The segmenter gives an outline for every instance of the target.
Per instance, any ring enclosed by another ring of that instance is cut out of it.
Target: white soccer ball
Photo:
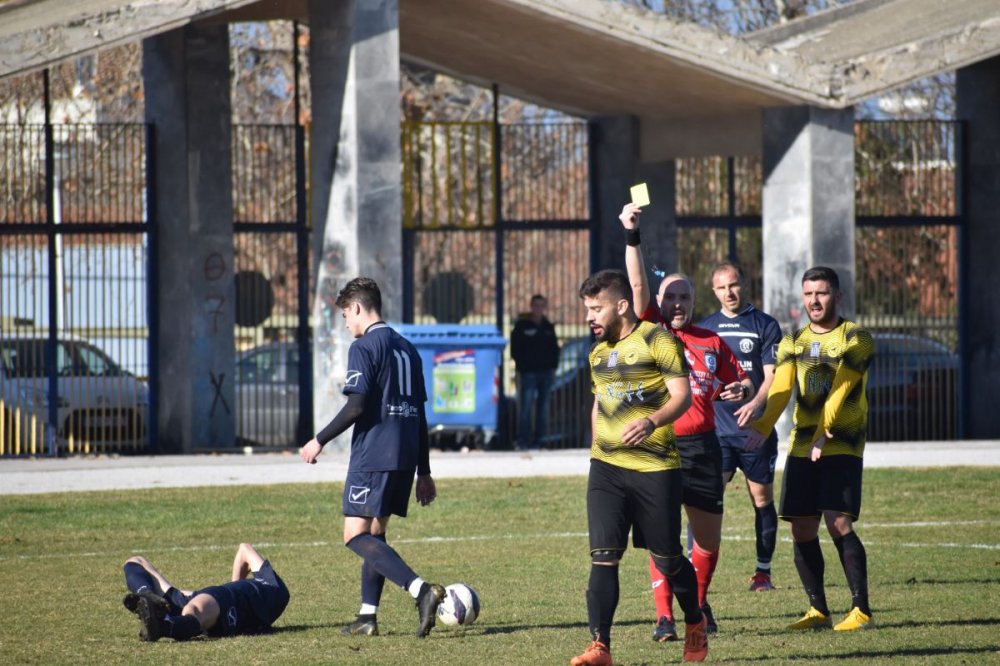
[[[477,619],[480,609],[480,598],[473,588],[463,583],[448,585],[445,589],[445,598],[439,606],[436,614],[442,624],[452,626],[469,626]]]

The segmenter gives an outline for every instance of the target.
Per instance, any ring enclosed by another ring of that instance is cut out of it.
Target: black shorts
[[[394,514],[405,518],[407,514],[409,500],[413,485],[415,469],[400,471],[348,472],[345,483],[342,505],[342,510],[345,516],[371,517],[382,517]]]
[[[759,448],[754,451],[746,451],[744,447],[746,435],[724,436],[719,436],[722,458],[722,469],[724,473],[733,473],[738,469],[742,470],[745,476],[749,481],[764,485],[774,484],[775,470],[778,451],[778,439],[774,430]]]
[[[676,436],[676,440],[682,464],[683,505],[700,509],[709,513],[719,514],[723,513],[724,485],[722,479],[722,455],[719,441],[714,431],[691,435]]]
[[[633,545],[637,548],[647,548],[654,556],[673,557],[683,554],[680,539],[681,471],[676,469],[652,472],[637,472],[592,459],[588,481],[587,500],[588,523],[591,553],[598,551],[617,551],[619,558],[627,548],[629,529],[633,531]]]
[[[253,578],[202,589],[196,594],[207,594],[213,597],[220,607],[218,622],[206,632],[213,636],[226,636],[266,632],[284,611],[290,599],[290,594],[287,587],[273,569],[269,561],[265,560],[260,569],[253,573]]]
[[[791,457],[786,458],[779,513],[780,518],[787,520],[798,517],[820,517],[825,510],[844,514],[856,520],[860,517],[862,494],[863,458],[850,455],[821,456],[817,462],[812,462],[809,458]]]

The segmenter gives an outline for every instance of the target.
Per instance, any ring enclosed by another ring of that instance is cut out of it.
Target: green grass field
[[[429,508],[411,507],[411,517],[393,522],[389,540],[423,577],[444,583],[467,581],[479,591],[484,605],[478,623],[463,631],[438,627],[426,641],[412,637],[417,617],[409,595],[387,584],[380,611],[380,638],[342,638],[338,628],[357,612],[359,559],[340,544],[339,486],[322,484],[8,496],[0,498],[0,664],[324,663],[329,664],[565,664],[588,643],[584,595],[589,569],[584,498],[585,478],[439,481],[439,500]],[[721,631],[711,640],[710,662],[876,663],[1000,663],[1000,475],[995,467],[925,470],[867,470],[861,534],[868,550],[872,601],[878,630],[844,635],[832,632],[788,634],[782,628],[807,608],[792,562],[787,526],[781,525],[774,569],[777,591],[757,594],[745,590],[754,563],[753,515],[744,491],[733,483],[728,495],[723,551],[710,596]],[[125,590],[120,564],[132,554],[143,553],[174,582],[185,587],[214,584],[227,579],[232,555],[241,540],[252,541],[269,557],[292,591],[292,601],[272,634],[220,640],[139,642],[137,620],[120,605]],[[621,597],[613,636],[616,664],[654,664],[681,661],[681,643],[655,644],[650,639],[654,617],[644,552],[629,551],[621,568]],[[824,534],[829,602],[837,617],[847,611],[850,599],[836,552]]]

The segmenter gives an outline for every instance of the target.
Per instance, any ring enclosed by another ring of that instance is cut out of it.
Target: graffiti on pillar
[[[221,401],[222,407],[228,415],[230,412],[230,408],[222,392],[226,373],[222,373],[217,377],[214,372],[209,370],[210,380],[214,389],[214,395],[210,409],[209,415],[214,417],[217,404]]]
[[[215,283],[225,278],[227,265],[224,257],[220,253],[212,251],[206,256],[203,262],[203,276],[207,283]],[[218,318],[223,314],[226,301],[225,295],[221,292],[215,291],[208,291],[204,298],[208,313],[211,317],[213,334],[218,332]],[[209,370],[210,382],[214,389],[214,393],[209,413],[209,417],[214,417],[219,402],[227,415],[231,411],[223,393],[225,374],[220,372],[218,377],[213,370]]]

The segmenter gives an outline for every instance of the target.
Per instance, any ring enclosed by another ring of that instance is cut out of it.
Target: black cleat
[[[139,634],[141,640],[149,642],[155,642],[164,635],[164,620],[168,611],[168,605],[166,601],[156,595],[140,595],[136,612],[142,624]]]
[[[678,641],[678,636],[675,622],[669,619],[665,616],[661,616],[658,621],[653,633],[652,639],[657,642]]]
[[[341,632],[342,636],[378,636],[379,632],[377,620],[375,615],[358,615],[352,623],[346,626],[342,627]]]
[[[445,591],[442,586],[435,584],[424,583],[418,596],[416,603],[419,614],[419,624],[416,636],[420,638],[426,637],[434,626],[438,607],[445,597]]]
[[[718,633],[718,627],[714,618],[710,605],[706,602],[701,607],[701,611],[705,618],[706,622],[706,633]]]
[[[149,599],[152,603],[166,606],[169,613],[169,603],[165,598],[158,595],[149,589],[144,587],[138,593],[132,592],[127,593],[123,598],[122,602],[124,607],[130,612],[134,614],[138,614],[138,607],[140,599],[145,598]]]

